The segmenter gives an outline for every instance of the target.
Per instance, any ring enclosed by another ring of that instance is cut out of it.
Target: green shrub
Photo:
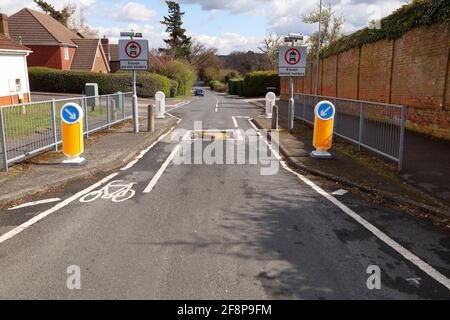
[[[131,73],[127,72],[121,72],[113,74],[107,74],[78,71],[63,71],[46,68],[36,67],[31,67],[29,70],[30,87],[32,91],[39,91],[82,94],[84,92],[86,83],[98,83],[99,94],[111,94],[119,91],[128,92],[132,90],[131,83]],[[157,74],[153,74],[146,72],[137,72],[137,82],[142,84],[142,88],[137,87],[138,95],[142,97],[153,97],[157,91],[163,91],[168,97],[170,94],[170,80],[166,77]]]
[[[177,81],[171,79],[170,82],[170,97],[173,98],[177,96],[178,89],[178,85],[179,86]]]
[[[249,73],[245,77],[243,83],[242,95],[246,97],[263,96],[267,93],[267,87],[276,87],[275,94],[279,95],[280,82],[280,78],[276,71],[257,71]]]
[[[183,61],[179,60],[175,60],[171,61],[168,61],[163,64],[159,66],[155,66],[152,70],[169,78],[177,82],[177,96],[189,96],[191,91],[192,86],[196,76],[190,65]]]
[[[217,80],[214,80],[210,82],[210,88],[218,92],[226,92],[227,90],[227,85]]]
[[[232,95],[240,95],[239,87],[243,85],[244,80],[242,79],[230,79],[228,82],[228,93]]]

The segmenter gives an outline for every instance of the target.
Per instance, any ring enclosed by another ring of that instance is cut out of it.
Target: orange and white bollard
[[[333,133],[334,129],[335,106],[331,102],[327,101],[322,101],[316,105],[315,110],[314,134],[313,139],[313,146],[317,149],[311,153],[311,157],[318,159],[331,159],[332,155],[328,151],[332,146]]]
[[[63,164],[68,165],[84,165],[87,161],[80,156],[84,151],[83,121],[84,113],[81,107],[75,103],[67,103],[61,108],[62,130],[62,139],[63,153],[69,158],[63,161]]]

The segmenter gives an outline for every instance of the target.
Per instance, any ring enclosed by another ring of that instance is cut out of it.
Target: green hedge
[[[214,80],[210,82],[210,88],[218,92],[226,92],[227,90],[227,85],[217,80]]]
[[[280,81],[277,71],[256,71],[250,73],[245,76],[243,83],[242,95],[246,97],[263,96],[267,93],[266,87],[275,87],[276,89],[275,91],[276,95],[279,95]]]
[[[228,82],[228,93],[232,95],[242,95],[243,93],[243,86],[244,80],[242,79],[230,79]]]
[[[38,91],[82,94],[84,92],[86,83],[97,83],[99,88],[99,94],[111,94],[119,91],[128,92],[132,90],[131,85],[131,73],[127,72],[122,72],[111,74],[94,73],[90,72],[67,71],[63,71],[46,68],[32,67],[29,70],[29,78],[31,91]],[[162,91],[168,96],[170,96],[170,88],[171,84],[169,78],[159,75],[146,72],[137,72],[137,82],[144,86],[138,89],[138,95],[142,97],[153,97],[157,91]]]
[[[399,38],[413,28],[423,26],[442,23],[450,24],[450,9],[449,0],[416,0],[409,4],[405,5],[390,15],[381,20],[381,29],[372,29],[366,28],[358,31],[350,35],[341,38],[322,50],[321,55],[323,58],[353,49],[361,47],[365,44],[371,43],[387,39],[391,40]]]

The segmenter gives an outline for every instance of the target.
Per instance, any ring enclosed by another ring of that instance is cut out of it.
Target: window
[[[68,47],[64,47],[64,60],[69,60],[69,49]]]
[[[20,79],[16,79],[15,82],[16,92],[21,92],[22,88],[21,84],[21,80]]]

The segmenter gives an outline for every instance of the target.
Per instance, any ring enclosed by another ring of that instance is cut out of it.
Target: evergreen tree
[[[73,15],[76,9],[76,6],[70,4],[66,6],[60,11],[55,9],[54,6],[43,0],[34,0],[34,1],[42,10],[61,23],[66,26],[68,26],[68,22],[69,18]]]
[[[190,61],[190,57],[192,41],[191,38],[186,35],[186,30],[181,26],[183,25],[182,18],[185,13],[181,11],[180,6],[177,2],[173,1],[169,1],[165,0],[168,7],[168,14],[161,23],[166,25],[166,31],[169,35],[169,38],[164,40],[168,47],[167,51],[172,57],[177,58],[183,58]]]

